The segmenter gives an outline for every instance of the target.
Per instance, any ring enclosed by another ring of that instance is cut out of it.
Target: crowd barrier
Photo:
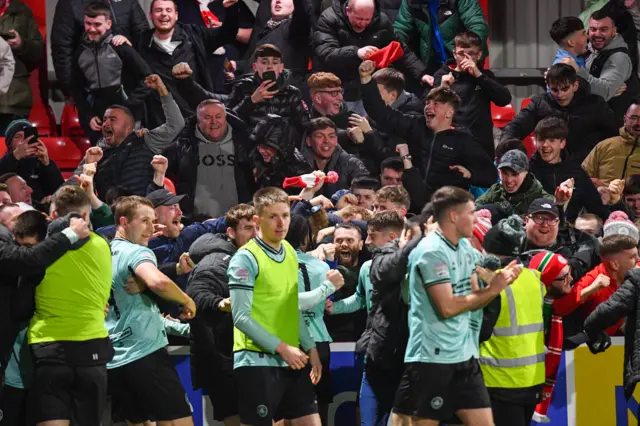
[[[621,426],[638,425],[636,415],[640,398],[640,387],[629,401],[625,400],[622,385],[624,342],[622,337],[612,338],[612,345],[605,353],[593,355],[585,345],[563,355],[549,414],[551,421],[548,426]],[[359,390],[361,375],[361,363],[354,357],[354,343],[332,343],[331,367],[335,394],[334,401],[329,410],[329,426],[355,426],[355,407],[356,395]],[[218,426],[223,424],[212,421],[212,408],[208,399],[201,391],[191,391],[191,383],[188,347],[170,347],[169,351],[173,358],[178,372],[186,390],[192,407],[195,426]],[[538,423],[532,422],[531,426],[538,426]]]

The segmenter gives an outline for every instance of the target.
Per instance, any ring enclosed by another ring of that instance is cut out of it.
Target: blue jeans
[[[396,391],[401,377],[402,372],[393,372],[386,370],[380,370],[371,365],[365,365],[361,386],[359,403],[361,420],[361,426],[386,426],[392,409]]]

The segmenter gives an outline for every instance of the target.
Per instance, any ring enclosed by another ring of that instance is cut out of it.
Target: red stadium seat
[[[46,137],[41,139],[47,148],[50,159],[56,162],[56,163],[60,169],[69,170],[73,171],[82,159],[83,155],[75,143],[73,143],[71,139],[67,137]]]
[[[74,171],[72,170],[61,170],[61,174],[62,174],[64,180],[66,181],[73,177],[74,175]]]
[[[75,143],[78,148],[82,154],[83,155],[83,157],[86,152],[91,146],[90,140],[88,138],[84,137],[71,137],[72,142]]]
[[[28,119],[38,130],[38,134],[45,137],[56,136],[55,116],[53,116],[53,112],[49,105],[39,104],[34,104],[32,108]]]
[[[65,104],[62,113],[60,121],[61,132],[61,136],[72,137],[80,137],[84,136],[84,132],[80,124],[77,107],[73,104]]]
[[[504,107],[500,107],[492,103],[491,102],[491,107],[492,119],[495,127],[502,128],[506,126],[515,116],[515,112],[512,103]]]
[[[0,157],[4,156],[7,151],[7,145],[6,147],[5,137],[1,137],[0,140]]]
[[[523,138],[523,143],[527,151],[528,156],[530,159],[532,155],[536,152],[537,148],[537,143],[534,134],[531,134],[524,139]]]
[[[524,108],[531,103],[532,99],[530,98],[526,98],[522,100],[521,105],[521,109],[525,109]]]
[[[164,180],[164,188],[175,195],[176,193],[176,189],[174,184],[170,179],[165,177]]]

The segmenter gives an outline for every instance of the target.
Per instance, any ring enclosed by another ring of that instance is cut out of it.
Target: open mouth
[[[430,120],[434,118],[435,118],[436,114],[432,112],[427,112],[425,115],[428,120]]]
[[[353,259],[352,253],[349,251],[339,251],[338,255],[339,257],[340,262],[343,264],[350,264],[352,261],[352,257]]]

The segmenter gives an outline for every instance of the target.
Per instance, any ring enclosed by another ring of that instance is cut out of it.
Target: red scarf
[[[543,388],[542,399],[537,406],[533,416],[533,420],[540,423],[549,423],[550,419],[547,415],[551,400],[554,387],[556,382],[556,378],[559,368],[561,359],[563,340],[563,326],[562,317],[556,315],[552,315],[551,320],[551,327],[548,345],[548,351],[545,358],[545,375],[546,379]],[[544,303],[548,303],[546,299]]]
[[[220,21],[214,13],[209,10],[208,9],[204,10],[201,8],[201,4],[198,0],[194,0],[200,9],[202,19],[203,19],[204,23],[207,28],[211,28],[215,25],[212,24]]]

